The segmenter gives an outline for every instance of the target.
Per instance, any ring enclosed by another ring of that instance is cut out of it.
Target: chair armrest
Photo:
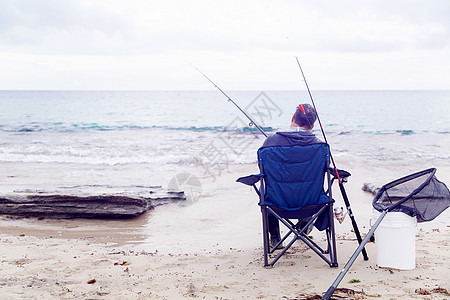
[[[347,178],[351,176],[351,175],[348,171],[337,169],[337,171],[338,175],[342,182],[347,182]],[[337,179],[336,170],[336,169],[330,167],[329,169],[332,176],[333,176],[333,180],[336,179]]]
[[[265,176],[264,174],[252,174],[254,175],[244,176],[246,177],[241,177],[237,179],[237,182],[242,183],[247,185],[252,186],[256,183],[261,180],[261,178]]]

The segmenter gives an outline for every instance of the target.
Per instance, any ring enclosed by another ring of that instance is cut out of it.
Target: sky
[[[0,90],[210,90],[215,88],[193,66],[201,70],[224,90],[296,90],[305,88],[295,57],[299,59],[310,88],[319,90],[450,89],[450,0],[277,0],[192,0],[188,1],[176,0],[95,0],[0,0]]]

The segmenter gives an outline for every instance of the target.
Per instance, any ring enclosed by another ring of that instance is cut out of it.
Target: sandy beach
[[[349,218],[342,224],[336,223],[339,268],[330,268],[299,241],[271,270],[263,268],[261,224],[256,195],[248,187],[235,183],[236,177],[256,172],[255,165],[231,165],[217,178],[201,177],[202,189],[201,196],[186,204],[171,204],[159,207],[135,219],[123,220],[53,220],[19,219],[2,216],[0,220],[0,248],[2,275],[0,290],[3,299],[178,299],[189,298],[212,299],[303,299],[325,293],[357,246]],[[377,267],[375,243],[370,243],[366,246],[370,260],[365,261],[359,256],[339,287],[356,292],[350,296],[341,291],[338,295],[350,299],[449,299],[450,283],[448,277],[450,258],[448,250],[450,214],[448,210],[432,222],[419,224],[416,229],[416,269],[407,271]],[[388,168],[377,167],[375,163],[350,160],[344,161],[342,167],[352,172],[347,189],[356,219],[363,235],[369,230],[372,214],[371,205],[372,195],[361,190],[363,182],[380,183],[389,181],[418,169],[399,165]],[[170,174],[183,171],[181,166],[172,166],[170,172],[159,173],[160,182],[170,182]],[[447,166],[438,169],[437,177],[442,181],[448,182],[450,172]],[[131,175],[131,170],[117,170],[123,178]],[[321,234],[315,230],[310,234],[319,241]],[[97,168],[96,173],[111,172],[106,165],[103,170]],[[27,178],[4,179],[26,183]],[[343,205],[340,196],[335,195],[337,205]],[[200,174],[200,170],[190,166],[191,171]],[[136,175],[129,177],[130,181],[138,180]],[[53,173],[52,179],[57,181],[58,175]],[[353,279],[360,282],[349,283]]]

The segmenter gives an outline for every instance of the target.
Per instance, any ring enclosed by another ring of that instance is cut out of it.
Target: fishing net
[[[412,174],[396,180],[385,185],[379,190],[373,201],[373,207],[379,211],[389,211],[402,212],[412,217],[417,217],[417,222],[424,222],[433,220],[435,218],[450,206],[450,192],[446,185],[438,180],[435,176],[436,169],[433,168]]]

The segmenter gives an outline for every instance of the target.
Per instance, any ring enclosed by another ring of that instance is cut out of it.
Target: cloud
[[[1,0],[0,5],[0,68],[11,70],[0,78],[0,88],[28,86],[51,88],[120,88],[125,89],[209,87],[192,80],[194,73],[185,60],[189,60],[208,70],[214,70],[214,76],[231,88],[298,88],[298,83],[295,65],[292,60],[293,54],[306,58],[313,76],[320,79],[319,85],[325,88],[351,87],[355,85],[364,88],[383,85],[381,64],[395,66],[398,70],[390,72],[390,81],[384,80],[384,86],[392,86],[396,74],[403,78],[414,62],[431,74],[443,74],[449,70],[450,17],[450,0],[370,0],[366,1],[348,0],[335,1],[329,0],[302,1],[294,0],[271,1],[267,0],[195,0],[191,1],[173,0],[96,0],[42,0],[38,1],[16,0]],[[447,87],[442,75],[426,86]],[[411,75],[411,80],[404,83],[415,87],[420,80]]]
[[[66,1],[50,0],[37,1],[5,0],[1,2],[0,17],[0,51],[15,51],[24,53],[100,55],[138,55],[183,50],[245,51],[258,50],[279,50],[365,52],[394,51],[406,47],[444,47],[448,45],[449,21],[447,16],[450,12],[448,1],[368,1],[363,4],[359,1],[291,1],[285,0],[277,2],[265,1],[184,1],[168,0],[163,2],[155,1],[104,1],[70,0]]]
[[[450,23],[450,2],[443,0],[432,0],[428,1],[408,0],[391,1],[383,0],[361,2],[352,0],[328,1],[307,1],[296,4],[308,12],[308,22],[299,21],[305,26],[309,25],[310,35],[306,35],[310,43],[309,50],[318,51],[329,51],[356,52],[389,52],[409,48],[438,48],[447,47],[450,41],[449,37]],[[296,10],[292,9],[290,19],[294,16]]]
[[[89,5],[87,1],[67,1],[47,0],[43,1],[5,0],[0,5],[0,31],[0,51],[12,51],[24,53],[45,54],[105,54],[124,51],[124,42],[131,27],[130,22],[121,14],[110,9],[105,5],[101,6]]]

